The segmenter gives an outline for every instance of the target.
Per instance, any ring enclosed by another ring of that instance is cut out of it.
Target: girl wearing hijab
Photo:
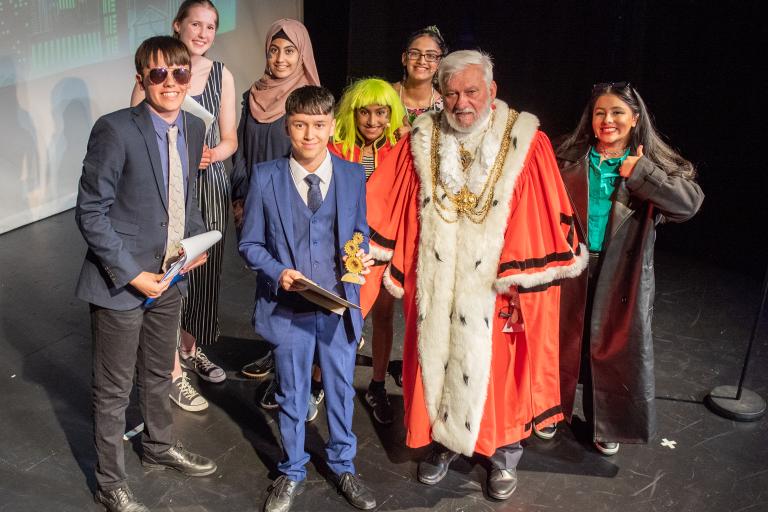
[[[233,215],[238,233],[242,225],[243,207],[248,188],[251,171],[255,164],[287,156],[292,148],[285,126],[285,100],[292,91],[306,85],[320,85],[311,41],[305,26],[297,20],[284,18],[276,21],[269,27],[265,42],[266,67],[264,73],[243,95],[243,108],[238,131],[238,147],[233,159],[233,168],[231,174]],[[262,357],[245,365],[240,372],[251,378],[263,378],[273,371],[275,364],[270,350]],[[317,414],[317,406],[322,400],[322,390],[317,373],[313,381],[313,389],[307,421],[311,421]],[[277,382],[273,379],[259,404],[266,409],[277,408],[274,396]]]

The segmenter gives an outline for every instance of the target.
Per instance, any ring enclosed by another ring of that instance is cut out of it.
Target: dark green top
[[[589,153],[589,171],[588,175],[589,189],[588,218],[588,249],[592,252],[600,252],[603,248],[605,233],[609,218],[612,202],[611,198],[619,177],[619,168],[629,154],[629,149],[620,157],[604,159],[601,163],[601,154],[592,146]]]

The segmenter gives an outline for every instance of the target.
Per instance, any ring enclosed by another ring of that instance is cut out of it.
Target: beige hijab
[[[265,54],[268,58],[269,48],[273,37],[282,30],[297,48],[300,55],[299,64],[290,76],[283,78],[275,78],[271,76],[268,66],[265,70],[265,74],[253,84],[250,90],[249,105],[251,114],[259,123],[271,123],[285,114],[285,98],[294,90],[305,85],[320,85],[311,42],[305,26],[300,22],[296,20],[284,18],[274,22],[268,30],[265,45]]]

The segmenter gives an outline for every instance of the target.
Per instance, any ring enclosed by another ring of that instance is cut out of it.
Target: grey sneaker
[[[197,347],[195,353],[189,356],[185,356],[180,351],[180,362],[182,366],[189,370],[193,371],[201,378],[209,382],[218,383],[226,380],[226,374],[223,369],[209,360],[200,347]]]
[[[308,403],[308,408],[306,420],[307,423],[314,421],[318,415],[318,406],[312,396],[311,394]]]
[[[183,375],[173,381],[171,392],[169,395],[170,399],[178,406],[184,410],[192,412],[196,412],[204,410],[208,407],[208,401],[200,395],[190,382],[189,378],[186,372],[182,372]]]

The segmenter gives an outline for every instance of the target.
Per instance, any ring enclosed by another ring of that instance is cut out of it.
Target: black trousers
[[[172,417],[169,398],[181,296],[177,286],[170,287],[148,310],[140,307],[127,311],[118,311],[90,305],[93,348],[93,373],[92,388],[95,442],[97,454],[96,478],[100,488],[106,491],[116,488],[126,483],[123,442],[122,437],[125,431],[125,414],[135,375],[140,407],[145,426],[142,438],[143,450],[149,454],[158,454],[170,448],[175,442],[172,432]]]

